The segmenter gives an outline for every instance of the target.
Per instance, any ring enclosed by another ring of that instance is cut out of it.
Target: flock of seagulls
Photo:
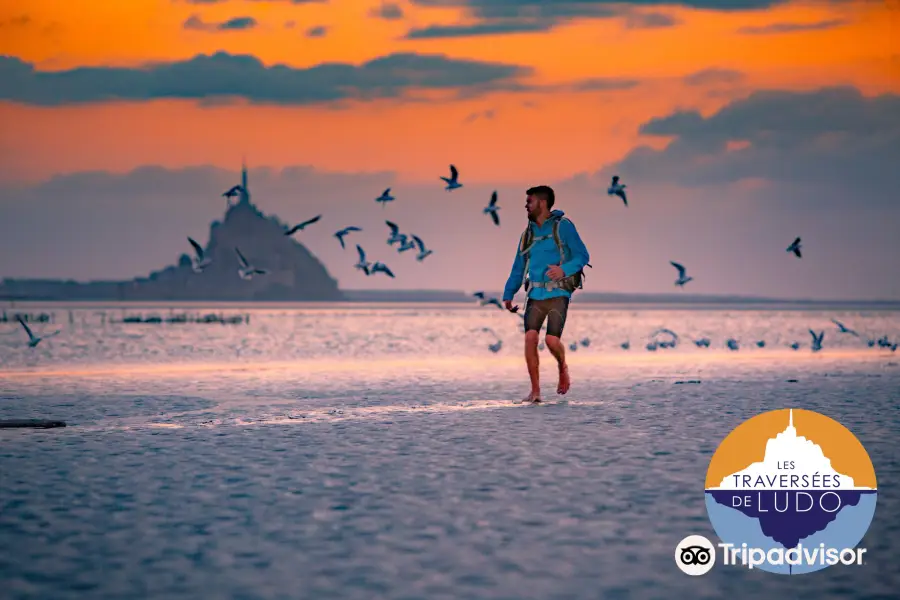
[[[680,341],[678,334],[667,328],[660,328],[650,334],[650,341],[645,344],[646,351],[654,351],[676,347]],[[896,352],[900,344],[892,341],[885,335],[878,339],[867,339],[867,346],[871,348],[876,346]],[[482,291],[477,291],[472,294],[477,299],[480,306],[492,306],[505,311],[501,301],[495,297],[489,297]],[[813,353],[822,350],[825,331],[816,332],[808,329],[812,339],[810,347]],[[501,338],[491,328],[483,327],[480,331],[491,333],[495,339],[494,343],[489,345],[488,349],[496,353],[503,347]],[[841,322],[835,319],[831,319],[837,328],[839,333],[860,337],[859,333],[847,327]],[[698,348],[711,348],[711,340],[707,336],[689,340]],[[570,351],[575,351],[580,347],[588,347],[592,341],[586,337],[578,341],[571,342],[568,347]],[[741,344],[739,340],[734,338],[727,338],[725,342],[725,347],[732,351],[740,351]],[[520,319],[520,331],[524,332],[525,315],[521,313],[515,313]],[[631,350],[631,342],[627,339],[618,346],[623,350]],[[753,344],[758,348],[764,348],[768,345],[765,340],[756,340]],[[793,350],[799,350],[801,346],[800,342],[794,341],[788,346]],[[539,346],[539,350],[544,350],[545,346],[542,341]],[[660,335],[667,335],[669,339],[658,339]],[[542,327],[542,331],[546,330],[546,321]]]
[[[396,243],[398,254],[416,249],[416,260],[420,262],[433,253],[418,235],[402,233],[396,223],[385,220],[389,233],[386,242],[392,248]],[[365,250],[357,243],[358,262],[353,266],[368,276],[378,273],[394,278],[394,274],[387,265],[379,261],[369,262]],[[252,280],[255,276],[268,274],[268,270],[251,264],[239,249],[235,247],[238,266],[238,274],[242,280]],[[195,240],[187,237],[194,252],[190,265],[194,273],[201,273],[211,265],[212,260]],[[675,347],[679,340],[677,334],[667,329],[660,329],[650,336],[654,338],[661,334],[670,335],[668,340],[653,340],[646,345],[646,349],[651,351]],[[607,191],[609,196],[618,196],[628,208],[625,186],[618,175],[614,175]],[[16,317],[28,336],[28,346],[35,348],[42,340],[60,334],[59,330],[37,337],[21,317]],[[488,205],[483,209],[483,213],[490,216],[496,226],[500,226],[498,196],[496,189],[491,195]],[[464,187],[459,181],[459,170],[450,164],[450,177],[439,177],[446,185],[444,189],[449,192]],[[284,236],[291,236],[320,221],[323,215],[319,214],[286,230]],[[681,287],[695,278],[687,275],[685,266],[675,261],[669,262],[679,273],[674,285]],[[890,341],[886,335],[878,339],[867,339],[867,346],[896,350],[899,343]],[[352,233],[363,231],[359,226],[347,226],[332,234],[346,250],[345,237]],[[494,305],[501,310],[505,310],[500,300],[494,297],[487,298],[483,291],[473,293],[482,306]],[[824,330],[818,333],[809,329],[812,339],[811,349],[815,352],[821,350],[824,338]],[[374,200],[384,207],[397,199],[391,193],[391,188],[387,188]],[[499,352],[503,345],[502,340],[492,329],[484,327],[481,331],[492,334],[496,340],[487,347],[493,352]],[[247,192],[241,185],[234,185],[221,195],[230,199]],[[785,250],[801,259],[801,238],[797,237]],[[837,320],[831,319],[841,333],[859,337],[858,333]],[[708,337],[691,341],[699,348],[708,348],[711,342]],[[568,346],[574,352],[579,346],[586,347],[591,343],[587,337]],[[737,339],[729,338],[725,346],[732,350],[739,350],[740,344]],[[631,348],[630,340],[619,344],[624,351]],[[524,314],[516,313],[521,320],[520,329],[524,330]],[[789,346],[796,351],[801,346],[797,341]],[[765,347],[765,340],[757,340],[756,347]],[[540,348],[545,349],[542,341]]]
[[[386,242],[390,246],[397,244],[398,253],[416,250],[415,259],[421,262],[433,253],[418,235],[401,233],[399,226],[390,220],[385,220],[390,232]],[[388,266],[382,262],[371,262],[367,260],[366,252],[360,245],[356,244],[359,260],[354,266],[368,276],[383,272],[387,277],[395,278],[394,274]],[[238,263],[238,275],[245,280],[251,280],[254,276],[267,274],[268,270],[252,265],[241,252],[239,248],[235,247]],[[191,261],[192,270],[196,273],[201,273],[211,264],[211,260],[196,241],[187,237],[195,253]],[[457,168],[450,164],[450,177],[439,177],[446,184],[445,189],[450,191],[464,187],[459,181],[459,173]],[[497,191],[494,191],[484,213],[490,215],[495,225],[500,225],[498,213],[499,208]],[[285,231],[284,236],[291,236],[320,221],[323,215],[320,214],[295,225]],[[345,237],[354,232],[364,231],[360,226],[346,226],[333,234],[340,244],[342,249],[346,249]],[[373,200],[384,207],[390,202],[396,201],[396,197],[391,194],[391,188],[387,188]],[[229,199],[247,192],[241,185],[234,185],[221,195]]]
[[[611,196],[617,196],[622,199],[626,208],[628,203],[625,191],[626,184],[620,183],[620,176],[613,174],[610,185],[607,190],[607,194]],[[670,264],[678,270],[678,277],[675,282],[675,285],[682,288],[685,284],[694,278],[690,276],[686,276],[686,270],[684,266],[674,261],[670,261]],[[786,251],[794,254],[797,258],[802,258],[801,249],[801,237],[796,237],[794,241],[787,247]]]

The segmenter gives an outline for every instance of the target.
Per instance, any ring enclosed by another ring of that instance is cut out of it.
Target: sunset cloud
[[[425,8],[443,8],[452,7],[464,10],[475,20],[467,23],[432,24],[411,29],[406,35],[406,39],[451,38],[552,31],[555,27],[572,20],[587,18],[612,18],[623,17],[626,29],[655,29],[671,27],[679,23],[675,17],[658,12],[640,13],[635,8],[680,6],[679,7],[723,12],[736,11],[760,10],[786,3],[787,0],[567,0],[556,2],[546,2],[539,0],[411,0],[411,4]]]
[[[640,128],[641,135],[669,137],[672,141],[664,148],[659,150],[639,146],[607,171],[640,174],[643,181],[657,181],[689,186],[733,183],[749,179],[756,179],[840,187],[853,196],[863,194],[867,202],[895,202],[896,189],[900,188],[900,172],[895,168],[900,149],[900,96],[891,93],[867,98],[853,87],[831,87],[808,92],[758,91],[745,98],[734,101],[706,118],[696,111],[678,111],[646,121]]]
[[[389,2],[381,4],[378,8],[374,8],[370,10],[369,15],[373,17],[380,18],[386,20],[398,20],[403,18],[404,14],[402,9],[398,4]]]
[[[377,58],[359,65],[332,63],[306,68],[294,68],[283,65],[266,66],[253,56],[229,54],[221,51],[211,55],[200,55],[184,61],[151,65],[139,68],[85,67],[59,72],[39,72],[34,66],[12,57],[0,57],[0,99],[39,105],[54,105],[121,100],[146,100],[162,98],[199,99],[239,97],[258,103],[303,105],[354,98],[398,98],[411,89],[461,90],[470,95],[488,89],[497,89],[531,73],[531,69],[517,65],[450,58],[446,56],[411,53],[397,53]]]
[[[744,79],[744,74],[739,71],[731,69],[715,68],[708,68],[691,74],[684,77],[683,80],[686,84],[694,86],[714,84],[723,84],[736,83]]]
[[[228,19],[224,21],[212,23],[206,23],[199,15],[193,14],[183,24],[184,29],[204,31],[223,31],[246,30],[255,28],[258,24],[256,20],[252,17],[245,16]]]
[[[737,29],[739,33],[749,35],[763,35],[824,30],[832,29],[846,25],[848,21],[844,19],[830,19],[808,23],[795,23],[787,22],[775,23],[763,26],[748,26]]]

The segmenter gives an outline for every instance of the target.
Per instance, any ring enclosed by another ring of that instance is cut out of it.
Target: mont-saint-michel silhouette
[[[237,201],[226,198],[227,208],[223,220],[211,223],[208,243],[198,240],[211,264],[200,273],[193,272],[190,255],[182,254],[176,264],[128,281],[99,281],[83,282],[52,280],[25,280],[5,279],[0,286],[0,297],[13,299],[69,300],[164,301],[336,301],[344,299],[337,282],[328,272],[324,264],[301,243],[285,235],[285,225],[277,217],[264,215],[251,201],[250,184],[245,163],[242,167],[240,188]],[[254,265],[266,269],[267,275],[245,280],[238,276],[239,260],[235,247]],[[185,247],[190,248],[186,238]]]

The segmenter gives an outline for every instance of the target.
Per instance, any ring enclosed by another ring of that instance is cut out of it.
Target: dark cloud
[[[370,16],[387,20],[398,20],[403,18],[404,14],[401,7],[395,3],[384,3],[377,8],[370,11]]]
[[[817,31],[837,28],[846,25],[849,21],[842,19],[832,19],[809,23],[796,23],[786,22],[776,23],[764,26],[746,26],[738,29],[738,33],[749,35],[761,35],[785,33],[809,31]]]
[[[225,21],[214,23],[206,23],[199,15],[193,14],[183,24],[183,29],[215,32],[220,31],[246,30],[255,28],[258,23],[254,18],[245,16],[232,18]]]
[[[763,9],[789,1],[787,0],[564,0],[549,2],[542,0],[410,0],[414,4],[425,7],[452,7],[465,8],[476,21],[468,24],[434,25],[409,30],[406,39],[445,38],[549,31],[569,20],[579,18],[605,18],[626,17],[625,26],[632,29],[669,27],[676,24],[675,18],[659,13],[640,14],[634,11],[636,7],[679,6],[722,11]]]
[[[594,78],[583,80],[572,85],[571,89],[581,92],[602,91],[624,90],[631,89],[639,85],[640,81],[631,79],[609,78]]]
[[[325,26],[315,26],[310,28],[306,32],[306,36],[312,38],[316,38],[323,37],[327,34],[328,28]]]
[[[714,84],[726,84],[737,83],[743,80],[745,76],[742,72],[730,69],[714,68],[708,68],[688,75],[683,78],[684,83],[693,86],[698,86]]]
[[[788,0],[562,0],[551,2],[543,0],[410,0],[414,4],[427,7],[464,7],[470,9],[473,14],[481,18],[565,18],[619,15],[636,7],[678,6],[700,9],[722,11],[758,10],[770,8],[777,5],[785,4]]]
[[[251,17],[236,17],[228,20],[218,25],[218,29],[223,30],[236,30],[251,29],[257,26],[257,23],[255,19]]]
[[[662,151],[640,146],[604,173],[604,177],[613,171],[630,174],[645,181],[669,182],[689,186],[732,183],[750,178],[798,184],[839,186],[863,202],[896,202],[896,191],[900,186],[900,105],[900,96],[891,93],[868,98],[852,87],[833,87],[808,92],[758,91],[746,98],[735,100],[707,118],[695,111],[681,111],[647,121],[640,128],[640,134],[671,137],[672,141]]]
[[[17,58],[0,56],[0,99],[39,105],[55,105],[116,100],[145,100],[158,98],[211,99],[242,97],[252,102],[300,105],[356,98],[401,98],[407,91],[417,88],[460,90],[469,96],[494,89],[518,89],[515,79],[532,74],[532,68],[517,65],[450,58],[444,55],[397,53],[373,59],[359,66],[345,63],[327,63],[308,68],[295,68],[284,65],[265,66],[255,57],[248,55],[232,55],[221,51],[212,55],[199,55],[187,60],[132,68],[112,67],[84,67],[58,72],[42,72]]]
[[[654,12],[646,13],[641,13],[633,12],[626,16],[625,26],[629,29],[654,29],[672,27],[680,23],[678,20],[671,16],[663,13]]]
[[[535,21],[519,20],[487,21],[466,25],[432,25],[420,28],[415,28],[408,31],[405,36],[406,39],[428,39],[466,37],[537,32],[549,31],[558,23],[554,20],[539,20]]]

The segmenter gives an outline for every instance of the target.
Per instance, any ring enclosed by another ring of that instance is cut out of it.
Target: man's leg
[[[531,385],[531,390],[529,396],[524,400],[528,402],[539,401],[540,397],[539,372],[539,357],[538,348],[539,332],[534,330],[528,330],[525,335],[525,358]]]
[[[539,378],[539,356],[538,349],[539,335],[546,314],[540,302],[528,299],[526,304],[525,315],[525,358],[531,385],[531,391],[524,401],[529,402],[541,401]]]
[[[565,324],[569,299],[568,297],[558,297],[550,300],[552,304],[548,311],[548,324],[545,339],[548,349],[557,361],[559,370],[558,394],[566,394],[570,387],[570,379],[565,354],[565,348],[561,340],[561,336]]]

